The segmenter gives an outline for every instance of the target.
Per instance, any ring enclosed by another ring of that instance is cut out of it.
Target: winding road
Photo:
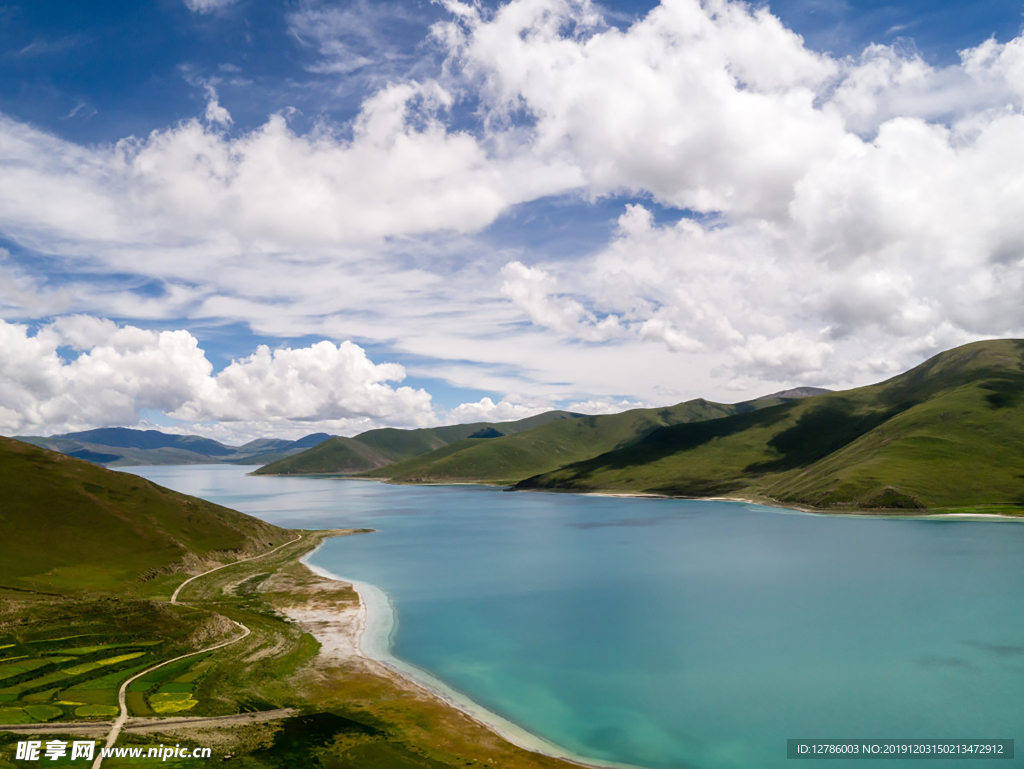
[[[125,681],[121,686],[118,693],[119,715],[113,723],[105,743],[105,748],[112,748],[129,718],[126,700],[127,688],[131,683],[145,675],[165,665],[193,656],[217,650],[241,641],[250,635],[251,631],[247,626],[233,620],[229,620],[242,631],[241,635],[207,648],[187,653],[154,665],[138,673]],[[219,566],[188,578],[177,587],[170,599],[170,604],[181,604],[178,597],[182,589],[192,581],[227,567],[265,557],[303,538],[300,533],[296,538],[264,553]],[[103,759],[102,749],[96,756],[91,769],[100,769]]]

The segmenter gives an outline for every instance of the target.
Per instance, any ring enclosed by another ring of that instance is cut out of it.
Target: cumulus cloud
[[[625,399],[599,398],[601,399],[589,399],[585,401],[577,401],[568,403],[564,408],[566,411],[591,415],[601,415],[612,414],[635,409],[652,407],[653,405],[640,401]]]
[[[877,45],[846,61],[812,51],[766,9],[720,0],[666,0],[627,29],[608,28],[586,0],[515,0],[491,13],[451,1],[452,21],[437,28],[456,68],[479,86],[493,126],[512,114],[529,114],[538,153],[571,158],[584,174],[590,194],[642,193],[684,213],[676,223],[657,225],[648,207],[628,204],[609,247],[558,269],[576,276],[571,297],[554,291],[550,264],[509,263],[501,291],[536,325],[578,338],[594,316],[617,317],[618,331],[686,354],[713,349],[726,354],[723,376],[784,381],[807,376],[841,382],[877,368],[879,348],[894,367],[906,366],[920,354],[973,338],[1024,334],[1024,310],[1017,299],[1024,284],[1024,202],[1016,170],[1024,163],[1024,36],[1003,44],[991,40],[961,53],[961,64],[935,69],[912,51]]]
[[[205,379],[192,398],[170,413],[170,417],[198,421],[267,421],[284,420],[318,422],[368,417],[391,423],[422,426],[433,422],[431,397],[427,392],[407,387],[393,388],[388,382],[405,379],[404,367],[394,363],[374,364],[360,347],[348,341],[338,344],[323,340],[306,348],[271,350],[263,344],[248,358],[234,361],[214,377]]]
[[[537,151],[551,157],[569,154],[585,174],[590,193],[598,195],[625,191],[648,192],[672,206],[705,210],[731,210],[767,214],[784,211],[794,184],[817,159],[832,155],[844,137],[839,117],[815,108],[815,96],[837,74],[837,63],[804,47],[801,39],[764,8],[754,11],[744,4],[713,0],[667,0],[625,31],[602,26],[594,8],[585,0],[514,0],[487,17],[479,9],[455,2],[445,4],[457,18],[436,29],[456,64],[477,81],[495,116],[523,109],[533,116]]]
[[[259,347],[252,356],[234,361],[217,375],[195,337],[185,330],[152,331],[87,316],[67,316],[50,323],[32,334],[25,325],[0,322],[0,429],[6,434],[54,433],[103,426],[140,424],[140,411],[151,408],[188,422],[216,421],[244,426],[233,431],[249,435],[302,434],[319,430],[351,433],[382,425],[424,426],[436,423],[430,395],[423,390],[389,384],[405,378],[404,368],[394,363],[374,364],[356,344],[324,341],[299,349]],[[78,352],[70,361],[61,354],[64,347]]]
[[[573,182],[571,171],[525,157],[491,157],[473,135],[448,131],[439,116],[452,102],[452,95],[435,82],[392,84],[369,96],[351,127],[351,137],[325,124],[306,136],[292,132],[284,115],[273,115],[262,127],[233,138],[219,131],[231,118],[212,93],[206,112],[208,127],[196,119],[107,147],[83,148],[7,118],[0,118],[0,159],[12,169],[0,181],[0,227],[31,246],[51,252],[119,249],[145,246],[185,250],[203,242],[229,251],[257,247],[291,252],[369,243],[389,237],[438,232],[474,232],[486,226],[511,204],[562,189]]]
[[[450,424],[457,424],[483,421],[490,422],[512,421],[522,419],[551,410],[553,406],[543,403],[518,403],[504,398],[496,403],[490,397],[484,397],[479,402],[464,403],[448,411],[446,421]]]

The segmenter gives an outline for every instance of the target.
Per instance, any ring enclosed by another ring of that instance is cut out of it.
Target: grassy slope
[[[295,560],[333,532],[305,532],[302,539],[257,559],[235,563],[190,583],[183,592],[184,605],[171,605],[164,599],[185,575],[169,574],[157,601],[139,580],[150,568],[173,563],[186,548],[200,555],[237,548],[260,550],[293,534],[218,506],[165,490],[137,477],[119,473],[9,439],[0,439],[0,487],[5,491],[0,526],[0,723],[58,722],[110,717],[117,712],[117,689],[125,679],[155,664],[238,635],[228,616],[252,630],[243,640],[210,654],[199,654],[147,673],[129,687],[127,702],[132,716],[174,715],[201,716],[290,707],[298,712],[282,720],[200,732],[181,725],[165,734],[122,734],[117,745],[198,744],[213,747],[215,757],[233,753],[232,763],[255,769],[343,769],[451,769],[468,766],[499,766],[509,769],[565,769],[569,764],[516,748],[449,706],[356,659],[344,665],[318,656],[317,640],[278,613],[283,608],[312,599],[319,610],[332,611],[357,601],[351,587],[319,578]],[[0,767],[15,767],[13,744],[27,735],[0,732]],[[167,698],[192,700],[188,710],[166,710]],[[105,761],[112,766],[148,766],[152,759]],[[184,769],[196,762],[172,759],[161,766]],[[72,739],[56,730],[42,739]],[[49,765],[45,757],[31,766]]]
[[[723,405],[695,399],[672,407],[657,409],[636,409],[612,415],[592,416],[553,422],[525,431],[499,438],[462,440],[427,454],[387,466],[365,475],[407,482],[485,481],[494,482],[513,482],[598,455],[629,443],[659,427],[684,422],[711,419],[753,407],[742,405]]]
[[[477,423],[411,430],[386,428],[369,431],[353,438],[336,437],[303,452],[260,468],[254,474],[354,474],[374,470],[392,463],[427,453],[465,439],[482,429],[494,428],[508,435],[549,423],[571,419],[574,415],[561,411],[553,411],[516,421],[500,423]]]
[[[0,513],[3,536],[3,556],[0,560],[0,586],[68,593],[117,590],[141,593],[158,588],[162,580],[142,581],[179,562],[189,553],[202,557],[230,551],[258,551],[288,538],[282,529],[226,508],[164,489],[148,481],[10,439],[0,437],[0,484],[5,498]]]
[[[968,345],[939,355],[907,373],[877,385],[800,400],[757,411],[705,422],[660,428],[633,445],[526,480],[519,487],[576,490],[616,490],[700,496],[738,493],[821,507],[933,507],[1024,502],[1024,341],[1002,340]]]
[[[359,659],[340,661],[331,654],[319,657],[317,641],[281,613],[299,605],[329,613],[350,608],[359,600],[349,585],[319,578],[296,560],[332,532],[305,532],[304,538],[262,558],[232,565],[191,582],[181,594],[186,606],[153,601],[69,601],[16,593],[20,611],[11,616],[0,592],[0,648],[0,669],[5,656],[44,655],[46,649],[129,643],[152,652],[119,665],[115,675],[99,677],[52,693],[33,701],[16,693],[14,700],[0,700],[0,709],[10,721],[13,710],[43,707],[52,709],[46,720],[79,720],[77,702],[114,704],[120,681],[152,664],[152,656],[167,659],[237,632],[217,615],[245,623],[251,635],[210,655],[196,655],[147,674],[129,686],[127,701],[132,716],[152,717],[164,690],[193,696],[197,704],[176,716],[220,716],[256,709],[297,708],[297,713],[282,720],[210,730],[175,727],[166,733],[145,735],[122,734],[117,745],[198,744],[213,747],[213,763],[220,765],[226,753],[234,754],[230,764],[255,769],[452,769],[470,766],[509,769],[570,769],[575,765],[518,749],[445,703]],[[27,736],[0,732],[0,767],[48,766],[51,761],[15,762],[14,742]],[[152,767],[153,760],[107,760],[111,767]],[[159,765],[172,769],[195,767],[197,761],[172,759]],[[42,688],[32,680],[23,682],[32,692]],[[54,664],[75,665],[77,658]],[[65,738],[49,733],[43,739]],[[54,719],[52,710],[65,711]]]

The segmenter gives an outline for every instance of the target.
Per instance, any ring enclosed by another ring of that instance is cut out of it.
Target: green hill
[[[1024,340],[1002,340],[970,344],[941,354],[906,373],[876,385],[796,400],[753,412],[656,429],[639,441],[590,459],[524,480],[516,488],[585,491],[606,490],[697,496],[736,494],[824,508],[927,508],[1024,503]]]
[[[325,474],[351,475],[375,470],[389,464],[428,453],[479,434],[492,434],[510,435],[553,422],[570,421],[579,416],[565,411],[552,411],[520,420],[498,423],[475,423],[409,430],[390,428],[375,429],[354,437],[334,437],[310,449],[259,468],[254,474],[271,475]]]
[[[0,587],[67,594],[115,591],[143,596],[160,590],[163,583],[180,581],[181,574],[167,576],[206,559],[232,560],[244,553],[256,553],[290,539],[285,530],[218,505],[167,490],[137,476],[108,470],[88,462],[7,438],[0,438],[0,485],[5,499],[0,507],[0,528],[3,532],[3,556],[0,560]]]
[[[611,415],[589,416],[552,422],[515,434],[489,438],[470,438],[453,443],[431,452],[365,473],[366,477],[382,477],[401,482],[449,482],[482,481],[502,483],[514,482],[598,455],[629,443],[659,427],[685,422],[711,419],[756,408],[749,404],[724,405],[697,399],[666,408],[632,410]]]

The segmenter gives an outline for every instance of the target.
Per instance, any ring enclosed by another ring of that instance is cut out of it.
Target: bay
[[[663,769],[687,767],[784,767],[787,738],[1024,738],[1024,527],[1017,522],[864,518],[808,515],[744,503],[521,493],[471,486],[414,487],[335,479],[247,476],[251,468],[220,465],[127,468],[158,483],[291,527],[368,527],[373,534],[327,540],[310,561],[336,574],[375,585],[388,594],[398,615],[392,654],[425,670],[490,710],[583,757]],[[995,766],[1024,766],[1019,758]],[[886,766],[921,764],[897,759]],[[956,758],[942,766],[969,765]]]

